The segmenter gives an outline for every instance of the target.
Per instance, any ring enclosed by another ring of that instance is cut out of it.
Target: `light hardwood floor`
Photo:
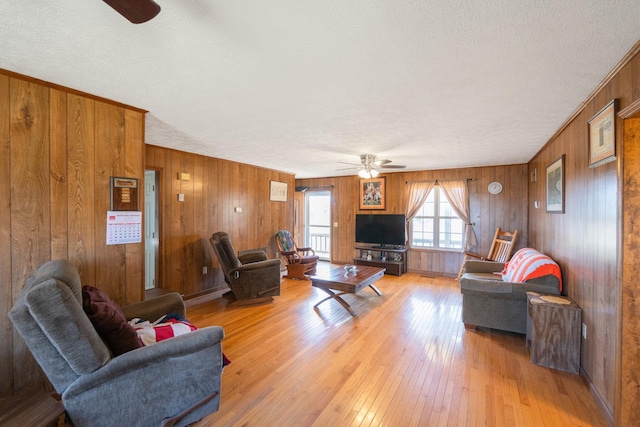
[[[223,374],[220,410],[199,422],[198,426],[561,426],[606,426],[605,421],[580,376],[531,365],[523,335],[483,329],[473,332],[466,331],[461,321],[461,299],[458,282],[449,278],[430,278],[410,273],[401,277],[387,276],[375,283],[384,295],[379,297],[369,289],[343,298],[359,313],[354,318],[335,301],[324,302],[315,310],[313,305],[326,296],[307,282],[283,279],[281,295],[268,305],[236,307],[228,306],[225,297],[188,308],[188,318],[198,326],[219,325],[225,328],[224,352],[232,361]]]

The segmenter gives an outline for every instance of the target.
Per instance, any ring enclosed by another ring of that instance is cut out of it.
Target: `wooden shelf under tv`
[[[397,248],[374,246],[355,246],[355,250],[370,252],[372,256],[371,260],[361,257],[354,258],[354,264],[356,265],[371,266],[386,269],[385,274],[388,274],[400,276],[407,271],[407,248]],[[381,258],[384,253],[400,254],[400,260],[386,259],[384,262]]]

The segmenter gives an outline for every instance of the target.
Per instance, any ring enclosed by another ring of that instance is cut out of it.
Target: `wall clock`
[[[501,183],[496,181],[493,182],[492,182],[488,185],[488,189],[489,193],[494,194],[494,195],[497,194],[501,193],[503,188]]]

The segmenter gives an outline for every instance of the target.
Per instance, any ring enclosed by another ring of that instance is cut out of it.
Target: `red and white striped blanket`
[[[521,283],[537,278],[549,275],[553,275],[557,277],[559,282],[559,291],[562,292],[562,283],[561,272],[558,264],[549,257],[531,248],[523,248],[516,252],[513,256],[510,261],[505,264],[505,269],[500,273],[504,282]]]
[[[129,322],[134,328],[145,346],[154,344],[163,340],[187,333],[199,329],[185,320],[181,320],[174,317],[164,316],[154,322],[144,321],[137,319],[133,319]]]

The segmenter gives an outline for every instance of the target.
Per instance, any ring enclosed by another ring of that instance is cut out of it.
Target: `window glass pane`
[[[459,218],[440,218],[439,248],[462,248],[463,224]]]
[[[435,194],[437,189],[433,189],[430,193],[424,205],[423,206],[424,214],[420,216],[429,216],[431,217],[435,216]]]
[[[434,247],[434,238],[433,226],[434,222],[432,218],[421,218],[415,217],[412,223],[411,245],[419,247]]]
[[[439,214],[440,216],[449,217],[453,216],[457,216],[449,203],[448,199],[443,195],[445,194],[441,194],[439,206],[440,209]]]
[[[411,221],[411,234],[410,245],[416,247],[432,248],[455,249],[462,249],[462,245],[464,228],[464,224],[452,208],[444,194],[439,187],[435,187],[430,193],[426,201],[419,211],[415,218]]]

